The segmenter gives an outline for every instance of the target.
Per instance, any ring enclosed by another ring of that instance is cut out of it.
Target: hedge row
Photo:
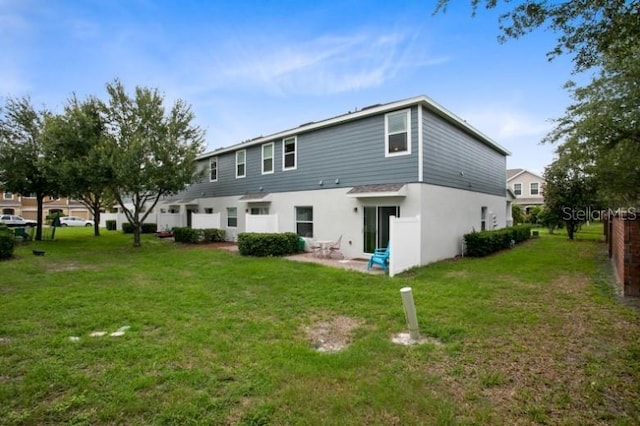
[[[288,232],[286,233],[242,233],[238,234],[238,248],[241,255],[262,257],[269,256],[284,256],[300,252],[299,236],[296,233]]]
[[[7,259],[12,257],[15,244],[15,238],[13,233],[5,224],[0,224],[0,259]]]
[[[531,238],[531,225],[520,225],[512,227],[495,230],[469,233],[464,235],[465,246],[466,246],[465,254],[474,257],[483,257],[498,251],[509,248],[516,244]]]
[[[221,242],[225,241],[225,231],[218,229],[194,229],[187,227],[177,227],[172,229],[174,241],[184,243],[202,243]]]
[[[155,223],[144,223],[142,224],[142,228],[141,230],[142,234],[146,234],[155,233],[157,230],[157,224]],[[134,232],[134,228],[132,224],[128,222],[123,222],[122,225],[122,229],[125,234],[131,234]]]

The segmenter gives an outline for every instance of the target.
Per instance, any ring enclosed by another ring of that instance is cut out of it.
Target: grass
[[[142,248],[131,248],[131,237],[110,231],[95,239],[87,229],[60,229],[55,241],[34,242],[19,246],[14,260],[0,262],[0,424],[321,424],[325,425],[494,424],[638,424],[640,420],[640,311],[620,302],[612,289],[601,228],[593,227],[581,231],[574,242],[561,235],[546,235],[489,258],[446,261],[414,270],[394,279],[274,258],[245,258],[225,250],[184,246],[144,236]],[[338,353],[318,353],[306,332],[317,323],[340,317],[351,318],[359,323],[350,345]],[[412,286],[422,333],[443,343],[408,347],[391,344],[392,334],[407,331],[398,289]],[[111,331],[130,326],[123,337],[89,337],[94,330]],[[42,258],[30,254],[36,247],[47,251]]]

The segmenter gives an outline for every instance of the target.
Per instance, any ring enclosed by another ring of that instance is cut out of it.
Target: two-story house
[[[26,196],[14,193],[4,190],[0,190],[0,213],[7,214],[18,215],[30,220],[37,220],[37,201],[35,196]],[[45,217],[51,214],[58,213],[61,215],[71,215],[89,219],[93,218],[90,212],[80,201],[62,197],[46,196],[43,201],[43,213]]]
[[[278,232],[291,231],[305,237],[334,240],[342,236],[342,253],[351,258],[366,257],[377,247],[385,247],[390,237],[390,217],[419,218],[420,233],[411,237],[419,240],[421,264],[460,255],[463,234],[476,230],[504,227],[508,216],[505,190],[507,150],[460,118],[424,95],[385,104],[372,106],[320,121],[303,124],[298,127],[209,152],[199,157],[200,166],[206,170],[206,177],[158,207],[164,210],[178,212],[220,213],[221,224],[230,239],[245,229],[247,215],[272,215],[277,217]]]
[[[525,169],[507,169],[507,185],[516,197],[512,203],[520,205],[525,213],[528,213],[529,209],[535,206],[543,207],[544,203],[544,198],[543,194],[544,188],[544,178]]]

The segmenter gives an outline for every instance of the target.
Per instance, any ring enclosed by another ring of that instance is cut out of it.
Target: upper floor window
[[[487,228],[487,208],[486,206],[482,206],[481,209],[481,231],[485,231]]]
[[[210,181],[213,182],[217,181],[217,168],[218,162],[217,157],[211,157],[209,163],[209,173]]]
[[[530,194],[533,195],[539,195],[539,183],[537,182],[533,182],[531,183],[530,184]]]
[[[297,165],[297,141],[296,137],[291,137],[283,140],[283,170],[291,170],[296,169]]]
[[[391,113],[385,115],[385,155],[387,156],[402,155],[411,154],[410,145],[410,109]]]
[[[246,150],[241,150],[236,152],[236,178],[241,178],[246,176]]]
[[[8,200],[12,200],[13,198],[13,193],[8,191],[5,191],[3,195],[3,199]]]
[[[518,196],[522,195],[522,184],[520,183],[514,183],[513,186],[513,191],[516,196]]]
[[[274,142],[262,145],[262,174],[274,173]]]

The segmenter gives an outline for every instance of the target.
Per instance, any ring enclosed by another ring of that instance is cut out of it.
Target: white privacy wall
[[[424,185],[422,199],[424,213],[422,217],[422,265],[462,254],[461,250],[463,235],[474,230],[481,231],[481,206],[487,206],[487,229],[492,229],[495,215],[496,229],[506,227],[506,201],[504,197],[432,185]]]
[[[191,217],[192,224],[191,227],[195,229],[221,229],[221,217],[220,213],[206,214],[200,214],[193,213]]]
[[[278,233],[278,214],[268,215],[256,215],[246,214],[245,219],[245,232],[266,233]]]
[[[389,269],[389,274],[391,277],[415,266],[419,266],[421,259],[421,220],[419,215],[415,217],[392,217],[390,220],[390,233],[391,243]]]

